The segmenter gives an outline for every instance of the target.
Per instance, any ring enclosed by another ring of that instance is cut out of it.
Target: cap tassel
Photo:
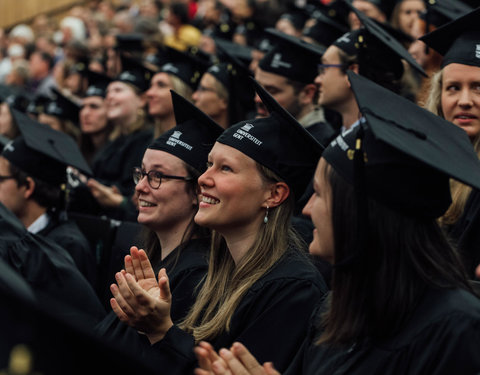
[[[351,255],[348,256],[344,259],[334,265],[334,269],[344,269],[356,263],[362,254],[365,254],[367,238],[368,203],[367,199],[365,177],[364,169],[365,161],[365,157],[363,147],[363,137],[364,133],[362,125],[359,124],[360,128],[357,135],[353,160],[354,166],[354,183],[355,197],[357,209],[357,231],[352,235],[356,235],[356,245]]]

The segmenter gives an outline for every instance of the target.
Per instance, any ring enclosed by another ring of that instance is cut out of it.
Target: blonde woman
[[[241,122],[228,129],[218,138],[209,155],[207,171],[199,177],[200,195],[201,200],[195,220],[197,224],[211,228],[213,235],[209,267],[205,281],[191,310],[183,322],[175,326],[170,316],[170,295],[167,272],[161,269],[157,285],[145,256],[139,257],[137,264],[142,264],[136,278],[127,273],[117,273],[117,285],[112,285],[112,308],[121,320],[144,332],[152,345],[152,351],[146,359],[166,373],[191,373],[196,364],[193,348],[201,340],[209,340],[216,349],[231,345],[236,339],[248,343],[255,355],[263,359],[274,358],[278,367],[284,369],[293,359],[306,333],[309,319],[317,303],[323,296],[326,290],[324,282],[317,270],[309,261],[291,229],[290,221],[296,197],[301,196],[311,177],[317,159],[323,149],[299,124],[276,103],[271,102],[269,108],[272,115],[267,118]],[[269,95],[259,89],[263,97]],[[145,279],[142,274],[152,275]]]
[[[475,22],[474,17],[480,15],[478,9],[452,22],[421,38],[428,45],[444,56],[440,71],[433,76],[429,95],[426,105],[427,109],[451,122],[455,125],[465,130],[478,156],[480,156],[480,60],[476,58],[474,53],[480,33],[480,28]],[[442,225],[459,248],[464,260],[469,276],[473,279],[476,266],[480,263],[479,237],[477,228],[480,223],[480,195],[478,191],[457,181],[451,181],[452,205],[440,220]]]

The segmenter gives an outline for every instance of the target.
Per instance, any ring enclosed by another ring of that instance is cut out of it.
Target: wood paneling
[[[31,21],[35,16],[41,13],[54,13],[57,11],[67,10],[71,5],[82,3],[82,1],[74,0],[0,0],[0,27],[4,27],[7,28],[13,26],[18,23],[27,22]]]

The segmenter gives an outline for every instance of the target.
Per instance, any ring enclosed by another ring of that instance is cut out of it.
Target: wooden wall
[[[53,14],[67,10],[70,7],[76,4],[84,3],[84,1],[74,0],[0,0],[0,27],[7,28],[11,27],[18,23],[29,22],[37,15],[41,13],[49,13]]]

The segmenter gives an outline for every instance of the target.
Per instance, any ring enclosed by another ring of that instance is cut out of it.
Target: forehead
[[[184,164],[182,160],[176,156],[165,151],[152,149],[147,148],[144,155],[142,162],[143,166],[148,170],[154,167],[161,169],[162,168],[168,170],[185,170]]]
[[[156,74],[155,74],[151,80],[151,84],[162,82],[168,84],[170,84],[170,78],[167,72],[160,72]]]
[[[325,63],[340,63],[340,57],[339,53],[340,49],[338,47],[331,45],[333,46],[328,47],[322,57],[322,62]]]
[[[91,97],[87,97],[82,100],[82,104],[84,105],[88,105],[93,104],[102,105],[104,102],[104,98],[99,96],[93,96]]]
[[[217,160],[223,160],[234,161],[242,164],[246,166],[252,166],[256,167],[256,162],[251,158],[242,152],[230,146],[217,142],[216,142],[213,147],[209,155],[209,159]]]
[[[274,73],[268,72],[267,72],[258,67],[257,68],[255,74],[255,79],[263,86],[276,86],[274,87],[290,86],[286,77]]]
[[[112,82],[108,85],[107,90],[108,91],[120,89],[127,89],[133,92],[135,91],[130,87],[130,86],[125,83],[119,81],[115,81],[113,82]]]
[[[443,81],[455,80],[470,81],[480,82],[480,67],[473,66],[455,63],[453,63],[444,67],[442,75]]]
[[[204,73],[201,79],[200,83],[205,86],[212,88],[217,80],[212,74],[208,73]]]
[[[5,172],[8,172],[10,163],[7,159],[2,156],[0,156],[0,172],[3,172],[0,174],[5,174]]]

